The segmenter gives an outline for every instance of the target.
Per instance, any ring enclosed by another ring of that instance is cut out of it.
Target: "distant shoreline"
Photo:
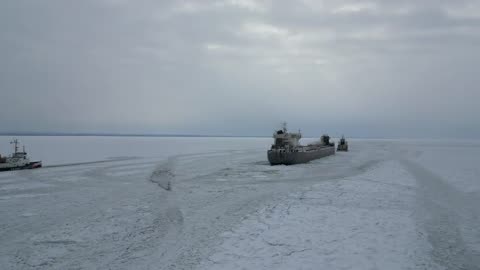
[[[24,133],[7,132],[5,133],[0,133],[0,136],[9,136],[16,137],[14,136],[33,137],[106,137],[128,137],[161,138],[271,138],[271,136],[261,135],[211,135],[189,134],[138,134],[94,133]],[[448,141],[453,139],[457,140],[478,141],[480,140],[480,138],[451,138],[447,137],[443,138],[407,137],[375,137],[353,136],[348,139],[380,140],[425,140],[444,141]],[[320,136],[302,136],[306,139],[314,139]]]
[[[105,133],[15,133],[0,133],[0,136],[50,136],[55,137],[53,136],[61,137],[69,136],[82,137],[184,137],[203,138],[201,137],[210,138],[216,137],[233,138],[237,137],[242,138],[269,138],[272,136],[239,135],[210,135],[188,134],[127,134]]]

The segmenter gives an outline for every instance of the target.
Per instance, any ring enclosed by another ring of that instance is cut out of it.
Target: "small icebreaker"
[[[8,157],[2,157],[0,154],[0,171],[20,170],[25,169],[34,169],[42,167],[42,161],[37,161],[31,162],[27,155],[25,151],[25,147],[23,147],[23,151],[18,151],[18,145],[19,143],[17,139],[15,139],[10,143],[14,145],[14,152]]]

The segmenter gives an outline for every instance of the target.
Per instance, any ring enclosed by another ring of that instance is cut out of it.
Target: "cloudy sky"
[[[133,0],[1,0],[0,8],[0,132],[85,132],[164,133],[243,135],[268,135],[285,119],[293,129],[300,128],[309,136],[325,132],[365,137],[480,137],[480,0],[392,0],[348,1],[338,0],[266,1],[244,0],[188,1]]]

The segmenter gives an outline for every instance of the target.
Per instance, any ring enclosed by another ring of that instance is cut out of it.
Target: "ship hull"
[[[269,161],[271,165],[292,165],[297,164],[306,163],[310,161],[335,154],[335,147],[334,146],[330,147],[322,147],[322,148],[309,151],[299,152],[290,152],[270,150],[267,153]]]
[[[5,171],[23,170],[28,169],[35,169],[43,167],[41,162],[30,162],[29,164],[22,166],[18,166],[4,167],[0,167],[0,172]]]

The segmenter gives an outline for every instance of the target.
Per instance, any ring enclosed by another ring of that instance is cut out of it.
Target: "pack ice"
[[[480,209],[480,170],[479,165],[480,141],[447,142],[428,140],[349,140],[350,152],[341,153],[305,164],[290,166],[270,166],[266,158],[266,151],[272,141],[268,138],[129,138],[83,137],[29,137],[20,139],[30,146],[30,152],[44,161],[44,169],[0,173],[0,269],[480,269]]]

